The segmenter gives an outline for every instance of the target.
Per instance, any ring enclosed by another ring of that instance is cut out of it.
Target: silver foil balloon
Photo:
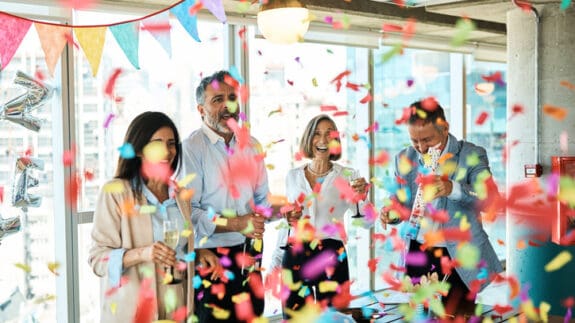
[[[43,170],[44,166],[44,162],[38,158],[26,157],[19,157],[16,161],[12,190],[12,205],[16,207],[38,207],[41,205],[42,197],[40,196],[28,193],[28,188],[33,187],[37,187],[39,184],[39,180],[31,175],[30,173],[32,169],[38,169]]]
[[[20,217],[10,217],[12,218],[3,219],[5,218],[0,218],[0,241],[1,239],[8,236],[19,231],[20,231],[21,225]]]
[[[39,131],[42,122],[38,119],[29,115],[31,111],[45,104],[51,97],[53,93],[53,89],[49,86],[41,82],[36,80],[22,72],[18,71],[14,83],[23,86],[27,91],[3,104],[0,113],[0,119],[7,120],[23,126],[34,131]]]

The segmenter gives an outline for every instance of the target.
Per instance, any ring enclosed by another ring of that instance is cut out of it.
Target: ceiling
[[[483,44],[489,44],[506,47],[506,13],[516,7],[511,0],[410,0],[402,0],[406,3],[417,3],[417,6],[400,7],[394,3],[401,0],[299,0],[311,10],[314,18],[311,25],[320,28],[331,28],[324,21],[324,17],[331,16],[336,21],[346,19],[350,24],[350,29],[362,32],[379,33],[383,24],[394,24],[404,26],[407,19],[412,18],[416,20],[416,34],[420,36],[450,40],[456,33],[455,23],[462,17],[467,17],[473,20],[476,27],[467,38],[468,43]],[[259,0],[222,0],[228,17],[232,18],[255,19],[259,8]],[[141,8],[145,10],[149,8],[150,12],[176,4],[180,0],[94,0],[97,5],[108,8],[119,5]],[[62,0],[27,0],[38,3],[57,3]],[[543,4],[554,0],[538,0],[536,4]],[[7,0],[21,2],[17,0]],[[520,2],[526,0],[516,0]]]
[[[412,18],[416,20],[416,31],[417,35],[451,39],[457,31],[454,26],[460,17],[468,17],[474,21],[476,28],[467,39],[470,43],[484,43],[505,46],[506,42],[506,28],[505,24],[507,11],[513,9],[514,5],[511,0],[481,0],[477,1],[459,0],[434,0],[418,1],[419,5],[415,7],[398,7],[393,0],[301,0],[313,14],[315,18],[311,25],[326,25],[323,21],[326,16],[332,16],[334,20],[348,19],[352,29],[363,31],[379,32],[383,24],[391,24],[404,25],[407,19]],[[255,18],[259,8],[259,0],[223,0],[226,12],[229,17]],[[100,0],[99,3],[124,3],[130,5],[137,3],[141,6],[167,6],[180,1],[174,0]]]

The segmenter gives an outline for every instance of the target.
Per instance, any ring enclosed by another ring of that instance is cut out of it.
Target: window
[[[56,304],[54,298],[56,294],[56,275],[48,269],[55,261],[55,220],[59,215],[54,206],[63,196],[63,190],[53,182],[52,172],[54,167],[62,167],[53,163],[52,152],[58,151],[53,137],[62,132],[49,120],[58,116],[59,111],[60,91],[54,91],[51,99],[45,101],[45,104],[29,112],[29,116],[43,120],[40,130],[36,132],[6,120],[0,120],[0,185],[4,190],[0,211],[0,217],[3,221],[9,218],[20,218],[21,226],[18,232],[1,236],[2,260],[0,267],[0,304],[7,304],[0,315],[2,322],[46,321],[56,322]],[[9,65],[0,73],[0,106],[19,95],[25,93],[28,89],[14,83],[18,70],[32,77],[39,71],[47,75],[43,53],[35,29],[32,27],[22,42]],[[17,180],[23,172],[15,167],[17,159],[26,155],[41,160],[42,168],[30,168],[25,171],[28,177],[38,182],[31,185],[19,185]],[[45,81],[52,86],[58,86],[59,74]],[[40,203],[34,203],[28,198],[34,196],[42,199]],[[20,207],[14,207],[12,200],[22,203]]]
[[[469,55],[466,62],[467,71],[466,76],[466,124],[467,134],[466,139],[486,149],[492,173],[500,192],[504,192],[506,187],[506,175],[505,162],[503,158],[503,151],[505,143],[507,116],[506,73],[506,64],[489,62],[474,61]],[[500,216],[493,222],[484,221],[483,225],[500,260],[506,259],[506,247],[497,241],[506,241],[506,222],[504,216]]]
[[[450,98],[450,53],[413,49],[404,49],[403,55],[397,55],[386,62],[382,62],[382,57],[392,49],[388,47],[383,47],[374,52],[374,85],[375,101],[374,116],[379,125],[379,130],[375,133],[374,146],[374,155],[386,150],[392,161],[385,167],[375,167],[374,175],[380,182],[375,184],[375,205],[378,210],[382,207],[390,187],[395,181],[393,165],[393,157],[402,149],[410,145],[410,141],[404,124],[397,125],[395,121],[400,119],[405,108],[415,101],[432,96],[436,98],[446,112],[446,116],[449,120]],[[377,279],[382,272],[389,270],[389,265],[398,261],[399,254],[388,244],[375,243],[375,253],[374,257],[379,259],[378,267],[375,276],[375,291],[387,287],[382,279]],[[375,231],[389,233],[390,225],[385,232],[378,220]]]
[[[168,56],[159,44],[149,33],[141,31],[139,52],[140,70],[135,70],[126,58],[113,36],[108,31],[98,74],[94,77],[83,53],[76,51],[76,88],[83,91],[76,93],[75,102],[77,143],[76,141],[78,173],[84,178],[78,201],[78,211],[93,211],[94,205],[102,185],[113,177],[118,157],[118,149],[122,144],[127,127],[134,117],[145,111],[152,110],[164,112],[174,120],[182,138],[188,136],[192,130],[199,127],[201,120],[195,108],[195,88],[202,76],[224,68],[225,44],[223,40],[226,27],[220,23],[199,21],[197,26],[203,43],[197,43],[181,26],[177,20],[171,21],[172,57]],[[80,310],[82,322],[99,322],[99,298],[100,286],[99,281],[87,264],[88,252],[91,242],[91,222],[78,226],[78,248],[80,284]],[[83,24],[98,23],[103,20],[118,22],[136,18],[128,15],[115,15],[87,12],[77,12],[77,19]],[[122,70],[115,84],[115,99],[104,96],[104,85],[117,67]],[[93,175],[92,181],[82,175],[90,171]],[[107,118],[111,118],[108,127],[104,127]]]
[[[354,134],[361,132],[367,122],[368,106],[359,102],[368,91],[362,87],[357,93],[344,87],[347,81],[363,85],[368,83],[366,69],[368,58],[366,49],[310,43],[300,43],[288,46],[276,45],[262,39],[253,38],[250,43],[249,60],[249,84],[250,88],[249,115],[252,135],[258,139],[267,150],[266,157],[271,194],[285,195],[285,177],[290,169],[308,162],[307,158],[296,162],[296,155],[299,151],[299,143],[305,127],[310,119],[318,114],[325,113],[333,116],[334,111],[322,111],[321,106],[336,106],[339,111],[347,112],[347,114],[333,117],[340,131],[342,144],[342,158],[338,163],[358,169],[367,180],[369,176],[367,163],[361,165],[357,151],[363,149],[366,157],[367,146],[355,143],[353,139]],[[348,232],[348,242],[346,246],[350,268],[350,275],[353,282],[352,291],[358,294],[369,289],[369,272],[363,272],[369,258],[368,239],[368,231],[352,226],[351,213],[346,217]],[[266,228],[263,267],[269,268],[272,254],[277,245],[277,223],[271,222]],[[265,315],[270,315],[281,312],[280,301],[267,295]],[[339,74],[349,69],[353,73],[342,80],[343,86],[339,92],[331,81]]]

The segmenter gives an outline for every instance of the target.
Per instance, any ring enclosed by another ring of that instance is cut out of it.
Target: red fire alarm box
[[[552,242],[563,245],[575,245],[575,208],[571,207],[566,203],[557,200],[557,212],[552,217],[551,225],[552,224],[551,234],[552,236]],[[561,177],[569,176],[575,180],[575,156],[551,156],[551,169],[552,173],[557,174]],[[559,187],[557,193],[559,197],[561,187]]]

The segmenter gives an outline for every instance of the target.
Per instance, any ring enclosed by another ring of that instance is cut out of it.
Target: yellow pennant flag
[[[75,27],[74,30],[77,39],[84,52],[85,55],[92,69],[93,76],[96,76],[98,71],[102,55],[107,27]]]
[[[53,76],[55,67],[68,40],[71,39],[71,28],[69,27],[46,24],[35,22],[34,24],[43,50],[45,55],[45,59],[49,73]]]

